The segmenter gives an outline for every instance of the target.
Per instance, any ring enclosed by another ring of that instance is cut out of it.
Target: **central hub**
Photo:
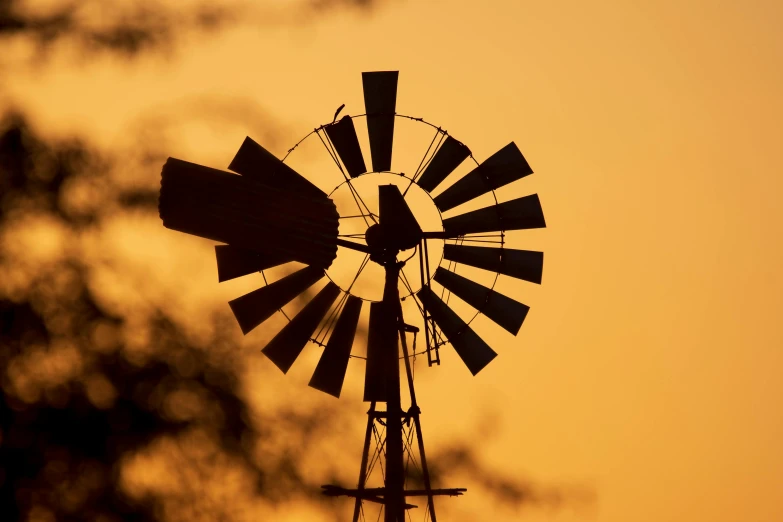
[[[392,250],[394,247],[388,236],[389,236],[385,228],[380,223],[376,223],[368,228],[365,234],[365,241],[372,251]]]
[[[372,259],[365,262],[366,254],[345,248],[339,248],[337,257],[326,272],[330,279],[342,289],[360,298],[372,301],[380,301],[383,295],[384,269],[380,263],[411,258],[401,270],[399,290],[401,298],[416,292],[422,287],[422,274],[415,248],[418,244],[421,236],[418,228],[425,231],[439,231],[443,229],[440,213],[429,194],[407,178],[400,175],[387,173],[369,173],[350,180],[339,186],[330,196],[334,202],[340,215],[339,235],[342,239],[367,244],[373,251]],[[442,258],[443,240],[428,240],[429,274],[433,275]],[[387,190],[384,200],[387,205],[403,195],[404,202],[385,208],[382,221],[379,194]],[[395,185],[399,190],[398,195],[389,199],[389,185]],[[406,220],[408,209],[414,219]],[[415,221],[415,230],[409,221]]]

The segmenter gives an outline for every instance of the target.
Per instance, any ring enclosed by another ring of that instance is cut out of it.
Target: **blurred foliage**
[[[443,483],[446,476],[449,480],[466,479],[479,486],[482,494],[487,493],[492,500],[506,507],[533,506],[541,508],[556,509],[567,507],[582,509],[590,506],[595,501],[593,491],[580,485],[543,485],[527,479],[505,475],[497,472],[483,463],[478,450],[478,443],[466,440],[457,440],[450,446],[442,448],[435,454],[429,467],[429,472],[434,483]]]
[[[33,39],[42,52],[51,46],[69,40],[75,43],[85,52],[107,51],[128,57],[153,49],[170,48],[180,34],[189,29],[200,31],[215,31],[236,20],[240,10],[238,5],[217,6],[213,3],[202,2],[187,6],[187,9],[176,9],[162,2],[119,2],[71,1],[53,2],[43,7],[32,2],[19,0],[0,0],[0,35],[11,36],[22,35]]]
[[[267,415],[250,410],[241,393],[240,376],[243,363],[236,339],[227,333],[237,331],[226,314],[214,312],[212,335],[202,339],[189,338],[164,309],[145,310],[144,314],[121,315],[103,303],[90,281],[91,264],[67,244],[46,259],[34,254],[34,264],[11,238],[35,218],[69,239],[111,217],[111,212],[138,210],[154,213],[155,194],[136,189],[129,192],[108,185],[100,188],[99,205],[75,205],[67,194],[73,184],[108,179],[100,174],[111,167],[111,159],[99,157],[78,141],[47,143],[35,135],[20,115],[8,115],[0,126],[0,279],[0,358],[2,394],[0,401],[0,506],[5,521],[26,518],[45,520],[194,520],[193,509],[206,519],[217,520],[231,513],[232,505],[208,498],[207,479],[220,480],[220,474],[241,473],[243,484],[250,485],[249,498],[260,495],[275,502],[295,493],[319,489],[302,475],[301,454],[294,448],[270,459],[259,459],[257,450],[263,439],[277,436],[269,426],[281,426],[297,444],[311,444],[339,419],[328,407],[306,413],[290,410]],[[182,473],[179,489],[133,478],[134,467],[152,467],[156,448],[187,461],[169,472],[169,483]]]
[[[107,2],[100,0],[65,0],[41,3],[29,0],[0,0],[0,40],[19,36],[32,40],[38,51],[37,58],[43,58],[54,45],[71,44],[82,54],[89,57],[103,52],[126,58],[133,58],[152,51],[170,53],[188,33],[207,35],[241,23],[261,26],[302,23],[328,11],[352,8],[368,11],[380,4],[382,0],[312,0],[288,1],[281,4],[235,0],[220,2],[209,2],[201,0],[180,0],[176,3],[157,0],[134,0]]]

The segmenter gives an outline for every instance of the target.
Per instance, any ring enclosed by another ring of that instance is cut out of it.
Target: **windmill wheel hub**
[[[356,273],[364,258],[364,254],[346,249],[339,249],[335,260],[326,271],[330,279],[342,289],[360,298],[372,301],[380,301],[383,295],[384,265],[397,259],[405,259],[415,253],[413,249],[419,242],[420,237],[395,237],[395,231],[387,232],[379,222],[379,187],[386,185],[396,185],[405,196],[405,201],[423,230],[430,231],[443,229],[441,216],[429,193],[416,184],[411,184],[409,179],[398,174],[372,172],[354,178],[335,189],[330,196],[334,202],[341,217],[339,232],[345,239],[365,243],[373,250],[370,261],[355,282]],[[434,274],[442,258],[444,242],[439,240],[429,240],[430,273]],[[416,292],[422,287],[418,262],[406,264],[405,273],[412,290]],[[357,216],[357,199],[367,206],[366,216]],[[409,289],[400,282],[400,295],[405,296],[410,294]]]
[[[365,239],[371,250],[378,253],[385,252],[396,255],[398,252],[413,248],[422,240],[422,234],[418,234],[414,236],[400,234],[394,227],[385,226],[382,224],[374,224],[368,228],[365,234]]]
[[[365,234],[366,241],[371,250],[378,252],[388,250],[400,250],[394,248],[394,246],[390,240],[389,233],[386,228],[379,224],[374,224],[368,228]]]

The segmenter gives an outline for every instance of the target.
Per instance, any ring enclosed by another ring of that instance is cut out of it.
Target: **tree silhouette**
[[[0,459],[3,463],[0,479],[0,501],[5,520],[51,513],[58,520],[159,520],[170,503],[196,506],[204,491],[171,492],[169,497],[148,493],[134,497],[123,476],[123,467],[155,444],[167,441],[202,440],[196,445],[231,463],[223,469],[239,468],[252,485],[254,494],[276,501],[298,491],[318,490],[303,474],[299,455],[295,450],[262,467],[253,451],[259,440],[275,432],[258,426],[284,424],[306,443],[323,435],[339,418],[336,412],[321,408],[308,413],[289,411],[259,419],[259,412],[250,412],[238,389],[242,362],[233,327],[223,313],[213,313],[214,335],[197,343],[189,339],[164,308],[146,312],[141,324],[106,308],[89,285],[91,265],[77,255],[64,255],[52,262],[38,264],[25,276],[17,272],[24,253],[10,246],[9,237],[32,219],[44,219],[53,226],[76,230],[97,226],[107,217],[98,210],[70,209],[62,192],[73,179],[107,168],[105,159],[98,158],[79,142],[47,144],[33,133],[22,117],[12,114],[3,123],[0,138],[0,166],[3,199],[0,209],[0,275],[6,282],[0,292],[0,332],[3,392],[0,401]],[[153,213],[149,193],[117,190],[103,206],[113,203],[118,209],[141,208]],[[142,356],[134,346],[133,330],[146,331]],[[225,506],[212,506],[213,516],[225,515]]]
[[[370,11],[383,2],[379,0],[304,0],[274,9],[246,0],[229,0],[221,3],[211,2],[194,2],[134,1],[108,4],[99,0],[64,1],[37,9],[22,0],[0,0],[0,44],[4,38],[23,37],[34,41],[39,52],[38,58],[44,58],[51,48],[64,42],[74,43],[81,54],[90,57],[98,53],[107,53],[126,58],[132,58],[152,52],[171,52],[180,44],[183,36],[189,33],[208,35],[242,23],[249,23],[258,27],[288,23],[299,24],[328,11],[354,8],[364,11]]]

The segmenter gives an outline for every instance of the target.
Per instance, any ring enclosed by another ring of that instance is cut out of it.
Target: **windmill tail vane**
[[[546,227],[539,196],[534,193],[499,203],[495,190],[534,173],[513,141],[460,177],[457,170],[473,157],[468,147],[432,124],[396,113],[398,71],[362,72],[370,167],[366,163],[354,121],[358,116],[341,115],[344,104],[337,110],[332,121],[313,131],[322,140],[359,211],[341,215],[333,197],[248,137],[228,166],[228,172],[169,157],[162,170],[159,211],[164,227],[221,243],[214,247],[220,283],[294,262],[306,266],[228,302],[243,334],[249,333],[306,292],[314,295],[260,351],[286,374],[310,341],[324,348],[308,386],[339,398],[349,363],[365,364],[363,400],[370,404],[357,488],[324,485],[323,494],[354,498],[354,521],[362,520],[371,506],[376,506],[386,522],[402,522],[420,502],[425,502],[424,516],[436,521],[435,496],[461,496],[467,489],[434,487],[427,464],[412,370],[416,335],[423,329],[428,365],[441,364],[440,350],[449,344],[474,376],[498,355],[443,296],[455,295],[465,305],[516,336],[528,314],[528,306],[494,289],[500,276],[541,284],[543,267],[543,252],[506,248],[505,232]],[[377,210],[366,206],[357,182],[391,173],[395,123],[401,117],[435,127],[440,138],[412,176],[402,175],[408,184],[403,192],[396,184],[377,184]],[[438,226],[423,228],[408,192],[413,186],[427,195],[442,218]],[[361,296],[354,285],[368,264],[383,268],[381,300]],[[349,285],[330,277],[329,269],[351,256],[365,256]],[[365,358],[352,354],[353,348],[366,303],[370,303]],[[401,289],[413,297],[423,325],[407,324],[403,314]],[[460,212],[460,206],[490,193],[496,201],[486,207]],[[363,218],[367,228],[361,234],[339,234],[349,219]],[[405,271],[416,268],[420,287],[414,290]],[[489,286],[475,280],[476,271],[495,278]],[[442,249],[442,261],[431,267],[438,256],[429,254],[432,244]],[[411,403],[403,410],[401,395],[405,383]],[[440,191],[446,179],[458,177],[450,186]],[[407,335],[413,335],[414,349],[409,351]],[[372,485],[380,473],[380,486]]]

